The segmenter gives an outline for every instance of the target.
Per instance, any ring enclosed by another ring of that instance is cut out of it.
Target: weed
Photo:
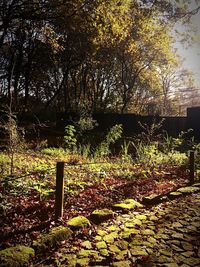
[[[76,132],[76,130],[74,126],[72,125],[67,125],[65,128],[64,143],[66,149],[69,150],[73,150],[75,147],[77,143]]]
[[[123,125],[115,124],[117,125],[113,126],[107,134],[105,138],[100,144],[95,151],[94,156],[95,159],[100,158],[102,158],[109,155],[110,153],[110,145],[115,143],[120,137],[121,139],[123,129],[122,126]]]
[[[10,175],[13,175],[14,171],[14,168],[15,154],[20,151],[23,151],[25,147],[25,143],[23,137],[18,128],[15,114],[12,112],[10,108],[5,108],[5,110],[3,110],[4,116],[4,120],[0,122],[0,127],[4,132],[4,133],[7,137],[7,150],[10,161],[9,167],[10,169]]]
[[[49,187],[45,182],[37,181],[39,182],[35,182],[32,187],[38,192],[40,199],[40,201],[44,200],[46,198],[53,192],[54,192],[54,190],[50,188]]]

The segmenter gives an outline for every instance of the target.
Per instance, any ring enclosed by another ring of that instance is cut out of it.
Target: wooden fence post
[[[57,162],[56,169],[56,181],[55,204],[55,218],[56,220],[60,218],[62,218],[63,214],[64,195],[64,162]]]
[[[195,169],[195,155],[194,151],[190,151],[189,156],[189,169],[190,173],[189,180],[190,180],[189,183],[192,184],[194,183]]]

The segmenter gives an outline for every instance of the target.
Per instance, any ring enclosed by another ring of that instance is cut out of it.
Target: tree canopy
[[[79,111],[84,107],[93,112],[104,111],[147,113],[157,95],[161,94],[167,102],[166,90],[163,86],[163,78],[170,68],[173,73],[177,68],[179,59],[174,50],[173,46],[174,38],[172,32],[176,22],[189,23],[190,17],[199,11],[200,6],[193,10],[189,9],[190,1],[129,0],[99,0],[93,1],[83,0],[0,0],[0,96],[3,103],[11,103],[13,109],[17,111],[39,111],[47,109],[66,112]]]

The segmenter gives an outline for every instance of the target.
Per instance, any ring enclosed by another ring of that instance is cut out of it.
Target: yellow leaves
[[[50,45],[54,52],[57,52],[63,49],[63,47],[59,44],[58,39],[59,41],[59,37],[56,34],[56,33],[50,25],[45,25],[45,26],[41,28],[40,33],[40,41],[41,41]]]
[[[97,29],[98,33],[98,35],[96,38],[96,42],[106,42],[111,44],[117,40],[122,40],[127,36],[129,27],[128,26],[128,25],[130,21],[129,15],[130,5],[130,0],[112,0],[108,1],[104,1],[100,2],[95,12],[96,14],[96,18],[95,25]]]

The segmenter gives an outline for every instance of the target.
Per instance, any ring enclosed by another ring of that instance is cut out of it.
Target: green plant
[[[60,157],[66,156],[66,151],[62,148],[45,148],[41,150],[41,153],[47,155],[51,156]]]
[[[37,181],[39,182],[35,182],[32,187],[37,191],[40,197],[40,201],[44,200],[47,197],[53,192],[54,192],[54,190],[49,188],[47,184],[45,182]]]
[[[85,159],[86,159],[90,158],[91,154],[91,145],[89,144],[85,144],[87,145],[79,145],[78,149],[77,153],[78,151],[78,155],[79,154]]]
[[[150,125],[146,123],[141,123],[140,121],[138,122],[142,130],[143,130],[140,136],[140,139],[144,142],[148,144],[149,144],[156,138],[154,137],[158,138],[158,130],[162,127],[164,120],[165,119],[161,119],[158,123],[154,118],[153,121]]]
[[[131,162],[132,160],[132,158],[130,154],[129,153],[129,149],[132,144],[132,143],[133,142],[124,140],[122,145],[121,146],[121,153],[122,161],[125,162]]]
[[[92,117],[90,113],[86,110],[84,112],[84,109],[81,113],[79,121],[76,124],[76,125],[78,129],[80,134],[81,134],[86,131],[92,130],[94,127],[98,126],[98,124]]]
[[[107,134],[105,138],[96,149],[94,154],[94,158],[101,158],[109,155],[110,153],[110,145],[115,143],[122,135],[123,129],[121,124],[117,124],[113,126]]]
[[[67,125],[65,128],[64,143],[66,149],[68,150],[72,150],[76,145],[77,144],[76,131],[75,127],[72,125]]]
[[[25,146],[26,146],[24,140],[23,136],[24,135],[20,134],[20,129],[18,128],[17,121],[15,114],[12,112],[11,108],[6,108],[2,111],[4,114],[4,118],[0,123],[0,129],[3,130],[4,134],[6,135],[7,141],[6,147],[10,161],[9,167],[10,169],[10,175],[12,176],[14,172],[14,158],[16,153],[24,150]]]
[[[8,203],[7,199],[7,195],[6,197],[4,193],[4,196],[1,192],[0,194],[0,211],[3,213],[7,210],[11,208],[12,205],[9,203]]]

